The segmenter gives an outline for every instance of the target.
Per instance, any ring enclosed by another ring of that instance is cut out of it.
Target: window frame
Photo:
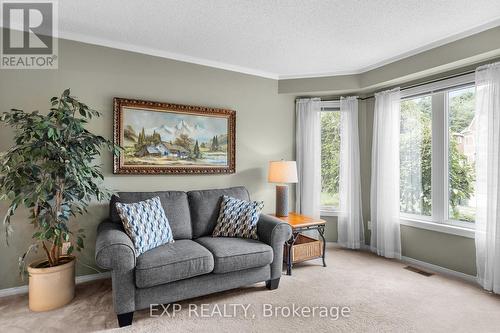
[[[431,183],[431,195],[432,205],[431,216],[404,213],[400,213],[401,224],[415,226],[415,224],[421,225],[426,229],[435,230],[436,226],[451,227],[458,230],[463,229],[466,234],[475,230],[477,224],[451,219],[449,213],[449,127],[448,119],[449,111],[449,100],[448,96],[450,91],[474,86],[474,73],[470,73],[406,89],[401,91],[401,101],[430,95],[432,100],[432,141],[431,154],[432,158],[431,165],[432,170]],[[438,228],[441,232],[443,228]]]
[[[338,100],[332,100],[330,101],[321,101],[321,107],[320,112],[340,112],[340,101]],[[326,206],[320,205],[320,215],[323,216],[338,216],[340,212],[340,207],[330,206]]]

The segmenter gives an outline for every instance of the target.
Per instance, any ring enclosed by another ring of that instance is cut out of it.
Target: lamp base
[[[276,210],[275,215],[280,217],[284,217],[288,216],[288,185],[277,185],[276,188]]]

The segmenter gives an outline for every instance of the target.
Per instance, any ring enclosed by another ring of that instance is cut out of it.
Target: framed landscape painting
[[[235,173],[235,122],[236,112],[232,110],[146,101],[121,98],[114,98],[114,142],[123,148],[120,154],[114,158],[114,173],[119,174],[212,174]]]

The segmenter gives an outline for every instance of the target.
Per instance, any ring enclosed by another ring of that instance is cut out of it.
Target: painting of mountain
[[[141,108],[134,105],[124,105],[118,108],[120,121],[121,132],[118,138],[123,149],[119,161],[119,169],[134,169],[138,168],[156,170],[170,170],[176,173],[190,173],[189,170],[202,172],[204,168],[219,170],[232,169],[231,166],[234,162],[234,143],[227,139],[232,135],[234,138],[234,110],[224,110],[219,116],[218,112],[197,112],[196,107],[189,107],[190,112],[181,112],[185,107],[166,103],[167,108],[144,108],[141,103]],[[220,109],[209,109],[216,111]]]

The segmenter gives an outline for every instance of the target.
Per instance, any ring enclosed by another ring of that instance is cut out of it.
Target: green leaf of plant
[[[59,97],[50,98],[50,108],[49,113],[30,112],[14,109],[1,115],[1,119],[15,130],[14,144],[0,160],[0,198],[10,201],[4,220],[6,231],[10,235],[12,228],[10,224],[11,217],[18,206],[24,206],[30,210],[28,222],[32,224],[35,230],[32,236],[37,242],[41,240],[52,242],[58,246],[71,239],[68,224],[72,215],[86,213],[90,202],[106,198],[107,191],[101,187],[103,176],[99,166],[94,163],[99,156],[103,147],[114,153],[120,151],[120,147],[86,129],[86,118],[100,114],[70,95],[70,90],[66,89]],[[84,230],[80,228],[73,249],[80,250],[84,248]],[[58,206],[56,197],[61,189],[63,192],[62,201]],[[83,119],[79,116],[84,112]]]
[[[84,245],[83,238],[79,237],[77,239],[77,245],[78,247],[83,249],[84,247]]]

